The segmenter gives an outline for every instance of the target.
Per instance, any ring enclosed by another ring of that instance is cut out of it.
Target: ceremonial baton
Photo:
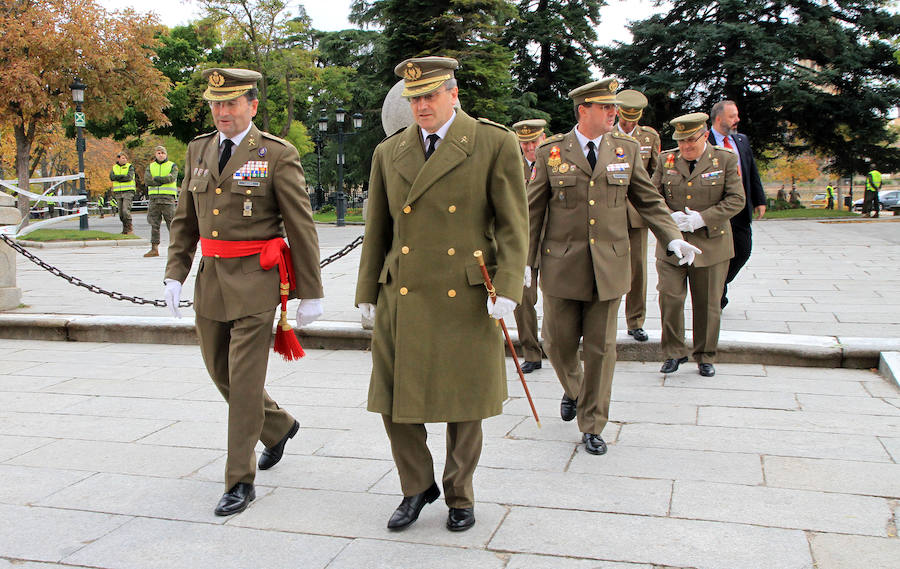
[[[514,361],[519,377],[538,427],[542,426],[536,410],[513,345],[504,321],[501,317],[498,321],[503,331],[507,345]],[[485,286],[491,299],[495,304],[497,295],[496,292],[486,268],[482,251],[479,250],[474,252],[474,256],[478,261],[484,281]]]

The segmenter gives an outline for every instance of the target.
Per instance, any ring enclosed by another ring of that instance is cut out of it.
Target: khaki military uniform
[[[538,298],[538,280],[539,266],[531,266],[531,273],[532,278],[531,286],[523,289],[522,301],[516,308],[514,313],[519,339],[522,349],[522,357],[525,361],[540,362],[543,356],[543,352],[538,337],[538,330],[537,313],[535,308]],[[522,160],[526,183],[530,178],[534,167],[529,165],[527,161],[523,156]]]
[[[629,200],[627,204],[631,268],[631,287],[625,297],[625,312],[627,328],[631,330],[642,328],[646,317],[647,270],[648,230],[646,223]],[[641,159],[646,170],[652,178],[661,146],[660,137],[656,130],[647,126],[637,125],[631,135],[639,143]]]
[[[167,231],[171,232],[171,223],[174,218],[177,200],[176,195],[166,194],[148,194],[149,201],[147,219],[151,229],[151,245],[157,245],[161,242],[160,230],[163,220],[166,225]],[[178,166],[173,163],[172,168],[168,176],[160,177],[155,182],[149,164],[145,171],[145,178],[148,188],[153,186],[176,182],[178,174]]]
[[[291,296],[310,299],[323,297],[319,265],[318,242],[298,151],[289,143],[251,126],[249,132],[234,150],[223,171],[218,172],[219,136],[215,132],[197,137],[188,145],[181,197],[171,228],[166,277],[182,282],[188,277],[199,238],[233,241],[266,240],[287,235],[296,278],[296,286]],[[233,258],[203,257],[200,261],[195,284],[194,308],[202,355],[211,377],[229,405],[228,424],[228,454],[225,477],[227,489],[239,482],[253,483],[255,472],[254,448],[258,440],[268,447],[276,445],[294,425],[294,418],[268,397],[264,388],[275,310],[279,302],[279,275],[277,269],[262,270],[257,255]],[[234,179],[235,172],[250,161],[265,162],[267,173],[247,181]]]
[[[693,312],[693,357],[699,363],[714,363],[720,327],[721,313],[720,302],[730,259],[735,255],[730,219],[744,208],[745,199],[736,154],[732,151],[708,144],[692,170],[677,148],[660,154],[652,182],[663,195],[670,211],[684,211],[685,206],[700,213],[706,226],[692,232],[684,232],[682,238],[702,251],[691,266],[678,265],[678,258],[668,254],[663,244],[658,244],[656,249],[659,301],[662,320],[661,350],[665,358],[680,358],[688,355],[684,337],[684,306],[687,289],[686,282],[690,284]]]
[[[498,295],[520,301],[527,243],[527,213],[519,150],[515,136],[501,126],[457,112],[445,137],[426,163],[420,127],[414,124],[381,142],[375,149],[370,178],[367,221],[356,292],[356,303],[376,304],[372,349],[373,364],[367,409],[383,415],[404,495],[409,496],[425,491],[434,481],[433,462],[425,441],[424,422],[447,422],[447,456],[443,482],[447,505],[456,509],[473,506],[472,474],[481,452],[481,419],[499,414],[507,394],[503,333],[485,311],[487,295],[474,251],[482,250]]]
[[[530,221],[529,260],[533,265],[540,257],[541,285],[544,301],[544,328],[549,328],[552,341],[547,349],[548,355],[567,396],[577,400],[578,426],[583,433],[600,434],[608,421],[610,393],[616,357],[616,318],[621,297],[630,289],[630,261],[626,201],[630,201],[647,221],[659,240],[664,243],[681,237],[661,197],[652,185],[643,164],[638,143],[632,138],[613,132],[604,135],[597,151],[597,164],[592,171],[573,130],[568,133],[551,137],[537,149],[535,177],[528,185]],[[579,340],[583,337],[584,371],[578,357]],[[558,153],[558,163],[550,157]]]

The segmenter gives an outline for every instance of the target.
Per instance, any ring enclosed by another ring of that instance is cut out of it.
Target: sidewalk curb
[[[809,336],[769,333],[723,331],[720,336],[717,358],[718,363],[740,363],[829,368],[879,368],[881,360],[889,362],[881,368],[889,370],[895,382],[900,374],[900,356],[882,357],[882,353],[900,352],[900,339],[822,336]],[[91,342],[197,345],[193,320],[157,317],[65,315],[0,314],[0,338],[14,339]],[[369,350],[372,332],[363,329],[358,322],[320,321],[297,331],[302,345],[311,349]],[[650,340],[640,343],[634,341],[623,329],[617,332],[617,354],[620,361],[663,361],[660,347],[660,331],[648,331]],[[514,330],[511,335],[518,348],[518,338]]]
[[[105,240],[73,241],[39,242],[24,240],[16,240],[20,245],[27,248],[56,249],[92,247],[113,247],[136,246],[146,246],[150,244],[150,240],[141,238],[139,239]]]

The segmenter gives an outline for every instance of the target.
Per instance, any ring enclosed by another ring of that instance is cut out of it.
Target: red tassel
[[[300,359],[306,355],[293,329],[288,322],[284,310],[282,310],[281,315],[276,331],[274,347],[274,351],[282,356],[284,360],[289,361]]]

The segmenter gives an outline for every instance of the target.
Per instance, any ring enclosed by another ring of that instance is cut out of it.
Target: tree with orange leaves
[[[87,116],[108,117],[121,116],[126,107],[131,106],[145,113],[155,124],[164,125],[169,122],[163,110],[167,105],[166,95],[171,83],[153,64],[155,41],[154,34],[161,29],[154,16],[137,14],[131,9],[119,12],[109,12],[93,0],[6,0],[0,7],[0,40],[4,52],[0,60],[0,92],[5,93],[0,108],[0,124],[12,127],[16,145],[15,165],[20,188],[28,188],[31,150],[36,138],[61,121],[66,111],[72,106],[70,84],[77,75],[87,86],[84,108]],[[18,206],[24,217],[27,213],[28,199],[19,195]]]

